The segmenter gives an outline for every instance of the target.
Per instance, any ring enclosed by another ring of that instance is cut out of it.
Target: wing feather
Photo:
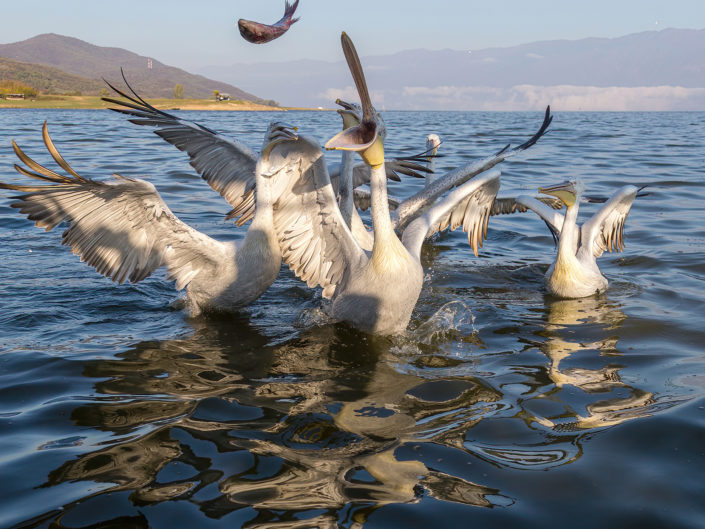
[[[420,216],[422,212],[447,191],[464,183],[476,176],[490,169],[507,159],[520,153],[534,145],[546,132],[552,120],[549,107],[547,107],[542,124],[538,130],[530,139],[518,146],[511,149],[507,146],[497,153],[475,162],[456,168],[442,177],[435,178],[431,184],[404,200],[395,211],[392,217],[392,221],[397,233],[404,232],[409,223]]]
[[[283,142],[276,146],[270,155],[270,162],[283,166],[273,178],[278,180],[276,201],[274,205],[274,222],[282,251],[283,260],[297,276],[311,286],[322,286],[324,297],[331,297],[344,276],[347,269],[354,260],[363,258],[364,254],[355,240],[340,213],[327,171],[323,155],[317,141],[300,135],[297,140]]]
[[[410,223],[403,233],[402,242],[413,255],[419,255],[423,240],[437,232],[449,228],[453,230],[462,226],[463,230],[468,233],[468,241],[477,256],[486,234],[486,228],[493,204],[500,185],[500,173],[497,169],[474,178],[458,187],[439,202],[430,208],[422,215]]]
[[[494,200],[491,212],[491,216],[518,213],[526,213],[529,209],[527,206],[517,201],[517,197],[499,197]],[[558,198],[546,196],[536,196],[535,199],[555,210],[561,210],[564,206],[563,202]]]
[[[68,226],[62,235],[62,244],[68,245],[72,252],[101,274],[119,283],[126,281],[137,282],[147,277],[160,266],[167,266],[169,277],[177,281],[177,288],[184,288],[201,269],[208,269],[210,274],[231,251],[228,246],[218,242],[194,230],[176,218],[163,201],[152,184],[143,180],[120,177],[104,182],[81,177],[61,158],[61,166],[70,174],[47,178],[52,183],[42,186],[28,186],[0,183],[0,188],[16,190],[25,193],[18,196],[11,206],[18,209],[38,226],[50,231],[62,222],[67,222]],[[22,161],[31,160],[33,166],[46,175],[52,173],[24,154]],[[60,156],[52,142],[50,148],[47,132],[44,138],[55,161]]]
[[[106,81],[107,85],[125,99],[102,98],[106,101],[121,106],[112,110],[135,117],[129,121],[136,124],[156,127],[155,133],[169,143],[188,154],[191,165],[201,177],[233,207],[228,218],[241,217],[239,224],[249,221],[254,214],[254,200],[255,172],[257,157],[247,146],[235,140],[227,138],[199,124],[182,119],[157,109],[139,97],[125,80],[134,97],[122,92]]]
[[[554,237],[554,242],[557,241],[563,227],[564,215],[557,210],[558,208],[554,209],[553,205],[543,200],[543,197],[536,197],[524,195],[519,195],[516,199],[517,204],[524,208],[531,210],[537,214],[544,221]]]
[[[624,250],[623,230],[626,219],[639,189],[631,185],[626,185],[620,189],[587,221],[581,226],[581,245],[580,252],[591,252],[595,258],[599,257],[606,251],[620,251]]]

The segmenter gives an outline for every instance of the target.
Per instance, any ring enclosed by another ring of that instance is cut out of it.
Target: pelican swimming
[[[539,188],[539,192],[557,197],[564,203],[567,209],[564,215],[550,208],[535,198],[527,196],[517,196],[517,202],[533,211],[543,219],[554,234],[558,236],[558,248],[555,262],[550,266],[545,276],[546,290],[551,294],[561,298],[579,298],[601,293],[607,289],[608,282],[597,266],[596,258],[601,256],[605,250],[622,251],[624,247],[623,236],[624,223],[639,189],[632,185],[623,186],[588,220],[580,226],[577,225],[578,210],[584,188],[579,178],[556,185]]]
[[[435,177],[435,158],[437,155],[438,150],[442,142],[437,134],[434,133],[427,135],[426,144],[427,162],[429,171],[425,178],[425,187],[429,187]]]
[[[368,252],[361,247],[343,219],[332,188],[321,148],[315,140],[303,136],[281,142],[289,145],[288,155],[282,164],[282,170],[298,171],[299,179],[289,179],[290,189],[281,193],[276,207],[275,224],[282,249],[283,259],[296,275],[311,285],[323,286],[323,295],[332,299],[329,313],[333,318],[345,321],[366,332],[381,334],[394,334],[404,331],[409,321],[423,284],[423,273],[420,258],[421,244],[429,232],[462,225],[475,246],[484,237],[489,210],[499,187],[499,170],[490,172],[462,185],[411,223],[400,240],[393,229],[388,206],[383,142],[385,130],[372,106],[360,62],[351,40],[344,32],[341,39],[344,52],[362,103],[363,114],[361,123],[338,134],[326,143],[325,148],[358,152],[371,169],[371,191],[373,234],[373,249]],[[472,198],[462,212],[455,212],[455,206]]]
[[[43,139],[54,160],[69,175],[63,175],[42,166],[30,158],[13,142],[14,151],[27,168],[15,165],[16,169],[25,176],[49,182],[49,185],[19,185],[0,183],[0,188],[24,192],[10,206],[17,208],[39,227],[51,230],[64,220],[69,224],[62,237],[62,243],[71,247],[72,252],[103,275],[119,283],[129,280],[134,283],[146,278],[161,266],[167,267],[168,279],[175,280],[177,291],[186,288],[185,305],[191,315],[206,311],[231,311],[246,306],[258,298],[273,282],[281,269],[281,250],[273,227],[273,207],[279,182],[272,180],[272,165],[277,163],[277,149],[282,141],[296,137],[286,126],[274,123],[269,127],[254,175],[257,183],[255,200],[257,207],[245,238],[237,243],[217,241],[181,222],[168,208],[153,185],[147,181],[115,175],[114,180],[98,181],[80,176],[58,152],[51,139],[45,122],[43,128]]]

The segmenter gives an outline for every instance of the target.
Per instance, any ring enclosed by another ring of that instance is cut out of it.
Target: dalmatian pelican
[[[282,257],[296,275],[312,286],[321,286],[325,297],[331,298],[330,315],[366,332],[387,335],[400,333],[406,329],[423,284],[423,272],[420,260],[421,245],[429,233],[460,226],[469,234],[470,242],[475,248],[486,235],[487,220],[500,183],[500,171],[494,170],[465,182],[408,224],[401,239],[397,236],[390,215],[387,192],[383,141],[386,133],[383,122],[372,106],[363,71],[352,41],[344,32],[341,37],[343,50],[360,97],[363,114],[360,123],[337,134],[326,143],[325,148],[357,152],[370,168],[371,207],[373,245],[370,252],[361,247],[343,218],[333,191],[322,150],[315,140],[302,136],[281,142],[290,147],[279,171],[298,172],[298,178],[287,178],[291,188],[282,192],[275,213],[275,225],[282,248]]]
[[[578,211],[585,186],[579,178],[561,184],[539,188],[539,192],[557,197],[564,203],[567,209],[564,215],[550,208],[535,198],[527,196],[517,196],[517,202],[533,211],[544,220],[551,230],[558,238],[558,248],[555,262],[549,268],[545,277],[546,290],[552,295],[562,298],[581,298],[604,292],[608,286],[608,281],[599,270],[596,260],[606,251],[620,251],[624,250],[623,232],[624,224],[633,202],[641,188],[631,185],[623,186],[589,219],[581,225],[577,224]]]
[[[0,188],[22,192],[11,205],[48,232],[64,221],[69,224],[62,237],[62,243],[71,247],[71,251],[101,274],[119,283],[141,281],[160,267],[165,267],[177,290],[186,289],[185,307],[192,316],[207,311],[233,311],[250,304],[266,291],[276,278],[281,268],[281,252],[274,228],[273,210],[280,182],[273,180],[272,165],[278,157],[276,150],[283,140],[297,138],[288,126],[277,123],[270,124],[253,176],[257,184],[254,199],[257,206],[245,238],[237,242],[220,242],[186,225],[171,212],[153,185],[144,180],[116,175],[113,180],[101,181],[83,177],[69,165],[54,146],[45,122],[43,128],[44,143],[54,160],[67,174],[61,174],[41,165],[25,154],[16,143],[12,143],[16,154],[26,167],[14,166],[24,176],[47,182],[47,185],[21,185],[0,183]]]

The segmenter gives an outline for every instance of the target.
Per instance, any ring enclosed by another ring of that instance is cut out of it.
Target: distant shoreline
[[[292,107],[274,107],[246,101],[233,100],[229,101],[217,101],[209,99],[179,99],[156,98],[147,100],[151,105],[160,110],[232,111],[262,111],[285,112],[291,110],[331,110],[329,109],[300,108]],[[0,99],[0,109],[108,109],[116,105],[103,101],[100,96],[79,96],[57,95],[47,95],[34,99],[14,100]]]

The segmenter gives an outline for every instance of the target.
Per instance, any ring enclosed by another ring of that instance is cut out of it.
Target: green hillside
[[[40,92],[45,94],[98,95],[105,86],[103,82],[70,74],[53,67],[15,61],[0,56],[0,81],[7,80],[19,81],[36,89]]]
[[[259,103],[263,100],[230,84],[210,79],[161,63],[155,59],[139,55],[123,49],[96,46],[78,39],[54,34],[44,34],[19,42],[0,45],[0,56],[15,63],[6,68],[13,68],[16,75],[23,74],[25,79],[16,79],[44,91],[57,90],[61,92],[97,93],[105,86],[101,79],[107,79],[119,87],[123,85],[120,73],[122,67],[130,83],[142,96],[152,98],[172,98],[176,84],[183,85],[185,98],[211,98],[215,90],[230,94],[232,98]],[[23,69],[16,65],[23,63],[27,66]],[[34,75],[35,82],[29,80]],[[0,79],[5,78],[3,73]]]

